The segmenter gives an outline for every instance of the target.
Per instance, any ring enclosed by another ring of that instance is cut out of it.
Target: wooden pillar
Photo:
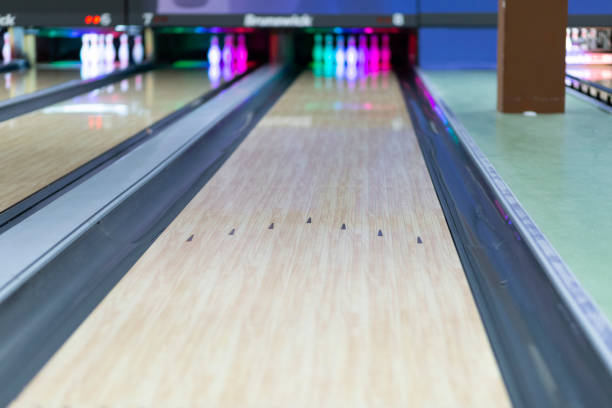
[[[564,113],[565,97],[564,75],[565,71],[565,36],[567,24],[568,0],[499,0],[498,25],[498,111],[508,113],[531,111],[542,113]]]

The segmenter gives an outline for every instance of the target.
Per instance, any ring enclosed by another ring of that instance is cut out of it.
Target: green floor
[[[612,321],[612,115],[597,109],[587,102],[567,94],[565,114],[541,115],[530,117],[519,114],[501,114],[496,112],[496,71],[425,71],[426,76],[437,90],[439,95],[463,124],[528,212],[606,315]]]

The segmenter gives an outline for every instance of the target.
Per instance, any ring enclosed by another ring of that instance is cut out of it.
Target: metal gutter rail
[[[144,72],[155,68],[155,65],[151,63],[143,63],[107,74],[84,80],[75,80],[69,81],[47,88],[41,90],[7,99],[0,102],[0,121],[2,121],[31,112],[42,107],[65,100],[78,95],[118,81],[134,74]]]
[[[512,192],[467,132],[437,95],[434,88],[421,72],[411,75],[404,75],[403,86],[422,150],[454,240],[511,397],[516,406],[561,407],[612,406],[612,329],[607,320],[518,201]]]
[[[210,100],[169,125],[110,164],[4,232],[0,236],[0,259],[4,260],[0,274],[0,348],[0,383],[0,405],[8,404],[19,392],[120,279],[153,241],[224,162],[263,114],[288,85],[292,77],[284,66],[268,65],[256,70]]]
[[[92,172],[107,164],[127,150],[155,135],[162,129],[198,107],[220,93],[254,70],[250,69],[244,73],[236,77],[229,82],[225,82],[215,89],[211,90],[191,101],[181,108],[176,110],[93,159],[10,207],[0,213],[0,234],[45,204],[50,200],[54,199],[56,194],[60,194],[74,183],[79,181],[83,177],[89,176]]]

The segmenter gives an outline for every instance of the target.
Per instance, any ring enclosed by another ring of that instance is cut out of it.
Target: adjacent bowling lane
[[[391,74],[352,80],[315,77],[308,71],[300,76],[206,185],[22,392],[13,406],[114,406],[124,404],[139,406],[284,407],[351,407],[355,406],[416,407],[509,407],[507,394],[418,145],[395,75]]]
[[[607,88],[612,89],[612,65],[568,65],[566,70],[568,74],[598,84]]]
[[[71,99],[0,123],[0,212],[9,207],[94,158],[211,89],[211,81],[205,70],[188,70],[164,69],[137,75]]]
[[[0,74],[1,78],[0,87],[0,101],[34,92],[43,89],[51,87],[72,80],[77,80],[81,78],[81,74],[79,69],[63,69],[41,68],[32,68],[25,70],[8,72]]]

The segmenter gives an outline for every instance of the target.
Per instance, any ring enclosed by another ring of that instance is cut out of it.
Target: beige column
[[[36,39],[36,35],[32,32],[26,31],[24,38],[24,49],[23,49],[25,60],[26,58],[31,67],[32,66],[36,65],[37,55]]]
[[[149,61],[154,61],[156,53],[155,39],[154,30],[150,27],[145,27],[144,32],[145,58]]]

